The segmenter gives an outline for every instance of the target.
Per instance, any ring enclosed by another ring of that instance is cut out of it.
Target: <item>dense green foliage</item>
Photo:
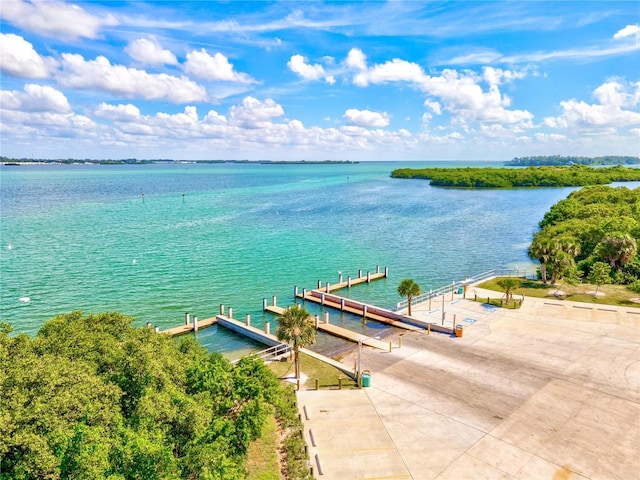
[[[609,283],[629,285],[634,291],[640,287],[640,260],[638,256],[638,244],[640,236],[640,189],[616,188],[605,186],[590,186],[571,193],[568,197],[553,205],[540,222],[540,230],[535,234],[529,250],[529,256],[539,261],[542,280],[546,282],[550,273],[552,284],[559,277],[581,277],[598,285]],[[606,270],[602,264],[610,267]]]
[[[570,167],[528,167],[523,169],[507,168],[440,168],[418,169],[397,169],[390,174],[394,178],[407,178],[430,179],[430,184],[436,186],[464,188],[492,188],[537,187],[584,186],[591,185],[608,184],[615,181],[635,181],[640,180],[640,169],[617,166],[604,168],[595,168],[579,165],[574,165]]]
[[[277,379],[260,360],[245,358],[233,366],[219,354],[210,354],[191,337],[176,340],[148,329],[131,328],[132,318],[116,313],[83,315],[81,311],[56,317],[45,324],[34,339],[24,335],[9,337],[10,325],[0,323],[0,479],[56,479],[60,478],[113,479],[244,479],[244,457],[249,443],[258,436],[267,415],[292,410],[290,397],[285,401]]]
[[[512,160],[504,163],[507,166],[556,166],[577,164],[594,166],[603,165],[633,165],[640,164],[640,158],[632,156],[612,156],[590,157],[568,156],[552,155],[554,156],[539,156],[517,157]]]

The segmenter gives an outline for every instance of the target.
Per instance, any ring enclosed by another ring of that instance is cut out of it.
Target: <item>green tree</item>
[[[277,329],[277,338],[281,341],[288,343],[293,348],[295,365],[295,375],[296,379],[300,379],[299,350],[314,343],[316,333],[315,329],[310,320],[310,314],[305,308],[296,304],[287,308],[277,319],[279,325]]]
[[[415,283],[413,279],[403,279],[400,283],[397,289],[398,293],[401,297],[407,297],[408,305],[408,315],[411,316],[412,314],[412,298],[421,294],[421,290],[419,284]]]
[[[501,279],[496,283],[505,291],[506,303],[508,304],[513,295],[514,290],[520,287],[521,283],[518,279],[510,277],[506,277]]]
[[[528,253],[530,258],[538,260],[540,264],[540,269],[541,279],[544,284],[548,282],[547,275],[547,266],[550,259],[557,247],[551,239],[539,234],[535,236],[533,241],[529,248]]]
[[[596,286],[596,289],[593,295],[597,295],[599,287],[604,284],[608,283],[610,280],[610,276],[611,266],[604,262],[595,262],[591,267],[590,272],[588,276],[588,281]]]
[[[605,236],[597,247],[597,251],[600,257],[605,259],[610,262],[611,267],[616,269],[616,271],[620,271],[631,259],[637,255],[638,250],[637,241],[630,234],[622,233],[613,233]]]

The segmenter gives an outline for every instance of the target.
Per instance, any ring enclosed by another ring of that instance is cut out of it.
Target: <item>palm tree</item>
[[[536,236],[529,248],[528,254],[530,258],[538,260],[540,264],[541,281],[545,284],[547,283],[547,264],[549,261],[551,256],[557,248],[554,241],[548,238]]]
[[[607,235],[602,239],[597,248],[598,254],[609,262],[611,266],[619,272],[638,252],[638,247],[637,242],[630,234],[616,233]]]
[[[294,349],[295,373],[296,379],[300,379],[299,349],[315,343],[316,330],[310,320],[310,313],[304,308],[297,304],[287,308],[277,319],[279,325],[276,334],[278,339],[288,344]]]
[[[497,284],[505,291],[506,303],[509,304],[509,302],[512,297],[514,290],[520,287],[521,283],[518,279],[509,277],[498,280]]]
[[[421,290],[418,284],[411,279],[403,279],[400,283],[397,290],[399,295],[403,297],[407,297],[408,303],[408,315],[411,316],[411,307],[412,297],[416,296],[421,294]]]

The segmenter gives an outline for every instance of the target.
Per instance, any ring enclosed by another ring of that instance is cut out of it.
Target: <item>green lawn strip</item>
[[[604,295],[593,295],[596,289],[595,285],[584,283],[573,286],[560,284],[556,285],[544,284],[540,281],[536,280],[527,280],[523,279],[520,287],[514,291],[514,300],[523,295],[525,296],[539,298],[549,298],[596,304],[622,306],[640,307],[640,304],[633,302],[632,299],[640,296],[636,293],[632,292],[622,285],[602,285],[598,288],[598,292]],[[493,278],[477,286],[489,290],[494,290],[503,294],[502,289],[496,284],[501,278]],[[565,295],[557,295],[556,292],[561,293]],[[479,296],[478,300],[482,300]]]
[[[320,388],[339,388],[339,379],[342,379],[342,388],[355,388],[357,383],[333,366],[305,354],[301,353],[300,359],[301,363],[301,371],[307,378],[306,388],[314,388],[316,379],[318,379]],[[280,378],[294,375],[295,370],[293,362],[288,360],[268,363],[271,370]]]
[[[248,473],[247,480],[281,480],[277,457],[277,453],[279,448],[276,420],[274,415],[270,415],[266,419],[261,436],[250,444],[247,453],[247,458],[245,466]]]

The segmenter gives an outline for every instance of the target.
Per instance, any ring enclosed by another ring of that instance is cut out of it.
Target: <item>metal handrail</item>
[[[495,277],[511,277],[536,278],[534,273],[532,276],[527,273],[527,269],[517,269],[493,269],[459,281],[455,281],[450,284],[444,286],[437,289],[426,292],[412,298],[412,305],[432,299],[441,295],[449,293],[461,286],[474,284]],[[399,311],[408,307],[408,302],[406,299],[396,303],[395,311]]]
[[[262,359],[272,356],[273,357],[287,353],[291,350],[291,346],[283,343],[282,343],[248,355],[250,357],[256,357]],[[237,359],[230,362],[231,364],[235,364],[241,360]]]

